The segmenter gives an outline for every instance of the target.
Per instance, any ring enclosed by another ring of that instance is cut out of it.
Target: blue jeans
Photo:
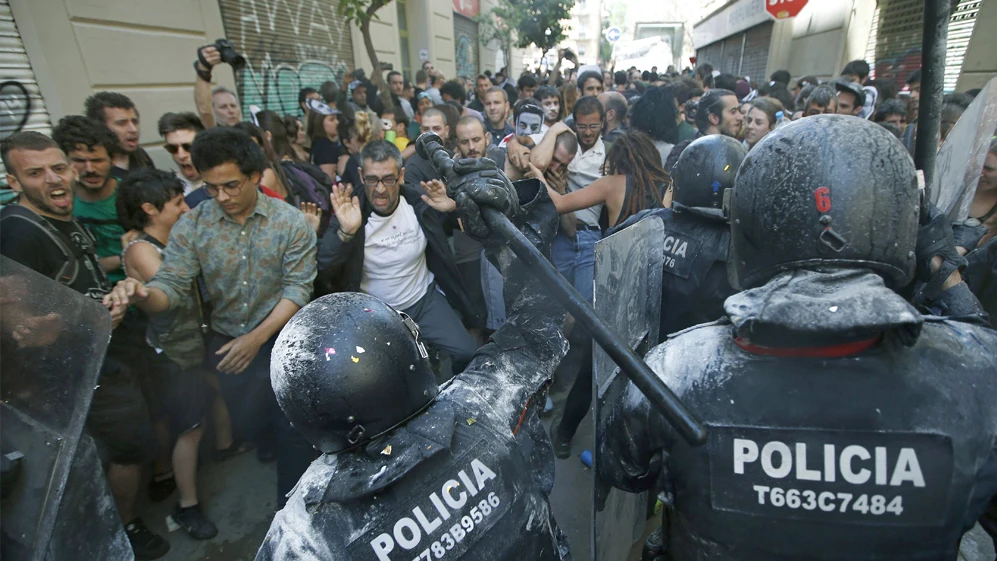
[[[593,300],[594,290],[594,251],[595,243],[603,238],[601,231],[583,230],[578,230],[574,239],[559,233],[554,238],[551,250],[551,259],[560,274],[571,283],[575,288],[590,304]]]

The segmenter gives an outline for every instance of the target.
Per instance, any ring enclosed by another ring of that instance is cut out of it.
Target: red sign
[[[779,20],[785,19],[797,16],[806,5],[808,0],[761,0],[765,2],[765,9],[774,19]]]
[[[472,19],[479,14],[480,9],[479,6],[479,0],[452,0],[453,11]]]

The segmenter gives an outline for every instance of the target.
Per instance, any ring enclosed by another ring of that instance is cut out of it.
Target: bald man
[[[598,95],[598,99],[602,105],[605,111],[605,122],[603,134],[603,138],[604,142],[611,143],[617,138],[627,132],[625,125],[628,104],[626,98],[621,94],[615,91],[609,91]]]

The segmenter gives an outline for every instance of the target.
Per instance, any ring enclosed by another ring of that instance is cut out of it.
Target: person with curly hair
[[[116,205],[116,191],[119,184],[112,171],[114,158],[122,153],[118,138],[115,133],[101,122],[80,115],[73,115],[62,118],[53,132],[53,139],[66,154],[78,177],[74,182],[74,201],[73,213],[77,220],[88,227],[97,239],[97,253],[102,267],[113,284],[126,277],[121,269],[122,238],[126,232],[119,222]]]
[[[632,107],[630,121],[632,129],[646,133],[652,140],[660,155],[659,163],[662,165],[674,146],[679,140],[679,125],[680,115],[673,89],[668,87],[653,87],[648,89]]]

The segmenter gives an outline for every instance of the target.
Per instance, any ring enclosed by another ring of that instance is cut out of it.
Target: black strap
[[[987,213],[980,217],[974,217],[982,224],[984,223],[996,213],[997,213],[997,203],[995,203],[990,209]]]
[[[203,47],[197,51],[198,61],[193,61],[193,66],[198,76],[203,80],[210,83],[212,79],[211,66],[204,57],[202,53]],[[210,69],[205,72],[198,64],[199,62],[206,68]]]
[[[56,229],[47,220],[30,210],[18,205],[7,205],[0,214],[0,221],[15,218],[23,220],[36,226],[52,240],[63,254],[64,263],[51,278],[62,284],[69,286],[75,282],[79,272],[79,259],[83,254],[82,250],[66,240],[63,234]]]

